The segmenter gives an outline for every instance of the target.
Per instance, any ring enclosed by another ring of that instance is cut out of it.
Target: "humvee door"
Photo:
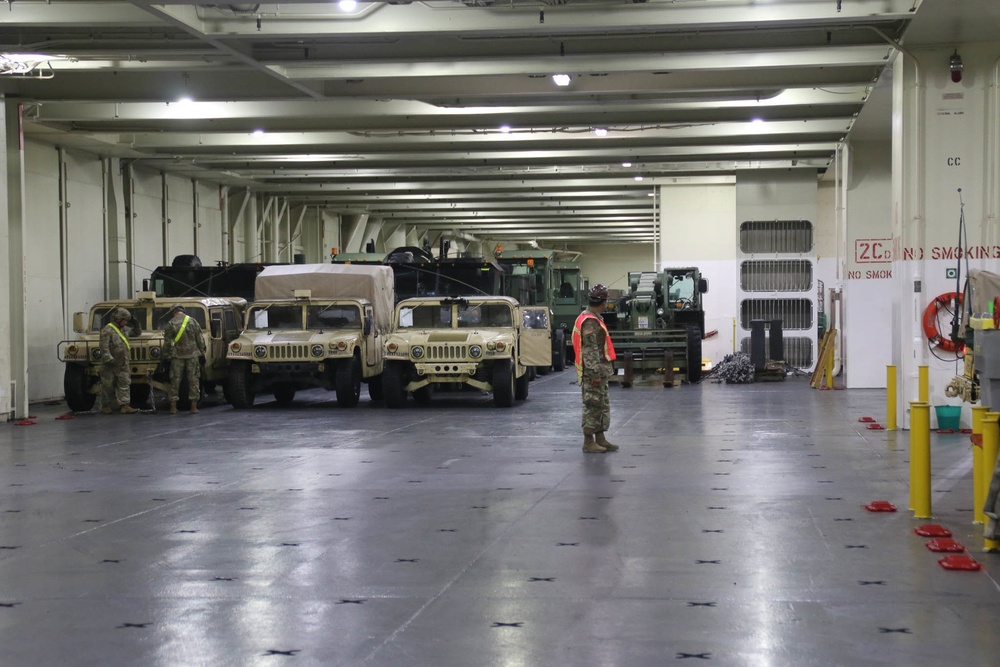
[[[519,312],[521,320],[520,345],[520,364],[527,366],[538,366],[546,368],[552,365],[551,351],[552,353],[551,326],[548,307],[520,307]]]

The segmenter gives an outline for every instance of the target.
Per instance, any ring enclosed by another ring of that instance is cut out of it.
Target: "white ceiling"
[[[556,242],[583,237],[596,240],[650,240],[654,224],[652,184],[677,176],[726,175],[745,169],[806,169],[823,172],[858,115],[911,23],[949,7],[965,20],[939,14],[921,29],[924,42],[936,40],[935,23],[952,32],[942,42],[983,29],[966,11],[997,12],[995,0],[556,0],[498,0],[361,2],[347,14],[332,2],[215,3],[184,0],[151,1],[15,0],[0,6],[0,52],[61,56],[26,73],[0,75],[0,92],[26,101],[26,134],[40,140],[130,158],[156,169],[218,181],[348,213],[362,212],[430,230],[457,229],[475,235]],[[570,74],[570,85],[558,88],[551,79],[552,73]]]

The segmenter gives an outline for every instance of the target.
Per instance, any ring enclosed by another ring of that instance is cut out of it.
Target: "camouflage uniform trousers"
[[[590,435],[609,430],[610,424],[610,404],[607,379],[602,379],[600,387],[595,387],[587,380],[583,380],[582,387],[583,410],[582,415],[582,428],[585,435]]]
[[[100,369],[100,378],[101,406],[113,409],[117,406],[130,405],[130,374],[127,367],[119,367],[112,364],[104,364]]]
[[[201,388],[200,381],[200,365],[198,357],[180,359],[175,357],[170,359],[170,373],[171,387],[170,400],[175,401],[179,400],[180,385],[186,373],[188,381],[188,396],[191,401],[196,402],[200,399],[200,392]]]

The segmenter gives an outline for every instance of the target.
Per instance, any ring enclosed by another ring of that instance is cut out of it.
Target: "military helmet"
[[[130,320],[132,316],[130,312],[126,308],[118,307],[113,311],[112,316],[112,321],[125,320]]]
[[[172,313],[183,312],[181,313],[186,313],[185,307],[184,306],[180,304],[175,304],[171,310]]]
[[[598,305],[607,301],[609,293],[607,287],[602,284],[595,284],[590,290],[588,295],[589,303],[592,305]]]

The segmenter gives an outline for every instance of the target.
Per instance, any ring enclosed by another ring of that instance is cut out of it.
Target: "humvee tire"
[[[293,402],[296,391],[296,389],[294,385],[287,383],[275,385],[273,394],[278,405],[282,407],[287,407]]]
[[[494,361],[493,372],[493,392],[494,402],[497,407],[512,407],[514,404],[515,390],[515,380],[512,360],[508,359]]]
[[[361,388],[361,377],[362,373],[359,358],[355,355],[352,359],[339,362],[336,371],[336,377],[335,381],[338,407],[352,407],[357,405],[359,401]]]
[[[382,376],[379,375],[370,377],[367,384],[369,396],[372,401],[382,401],[384,396]]]
[[[85,368],[75,364],[67,364],[64,373],[64,392],[67,404],[71,411],[82,412],[91,410],[96,402],[96,395],[90,392],[91,382]]]
[[[382,376],[383,396],[386,407],[391,408],[400,408],[405,404],[406,396],[405,385],[403,375],[403,367],[398,363],[386,362],[384,368]]]
[[[253,406],[255,395],[251,388],[250,369],[250,364],[246,362],[231,362],[229,369],[229,373],[227,383],[229,390],[230,401],[234,408],[239,409],[247,409]]]
[[[515,380],[515,390],[514,395],[516,400],[523,400],[527,399],[529,392],[530,374],[526,369],[526,372],[520,377]]]
[[[560,329],[555,332],[556,346],[557,350],[553,357],[552,369],[557,372],[565,369],[566,365],[566,348],[565,331]]]
[[[148,408],[148,406],[152,388],[149,384],[133,384],[130,388],[130,406],[136,408]]]

